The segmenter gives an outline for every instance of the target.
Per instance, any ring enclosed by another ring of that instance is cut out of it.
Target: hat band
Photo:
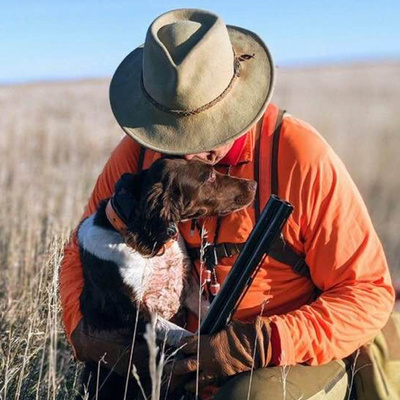
[[[143,69],[141,75],[141,88],[146,98],[156,107],[162,111],[172,114],[178,117],[183,117],[192,116],[200,113],[204,111],[209,109],[219,102],[229,93],[233,86],[237,78],[240,76],[241,62],[255,57],[255,54],[243,54],[238,57],[234,56],[234,70],[233,75],[227,87],[221,94],[211,101],[200,107],[192,110],[172,109],[156,101],[147,91],[144,84],[143,75]]]

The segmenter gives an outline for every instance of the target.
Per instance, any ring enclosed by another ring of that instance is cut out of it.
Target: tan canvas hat
[[[272,95],[274,76],[274,70],[272,58],[267,47],[255,33],[238,27],[226,26],[220,17],[210,12],[196,9],[179,9],[162,14],[149,26],[144,45],[131,52],[117,68],[110,85],[110,103],[116,119],[126,133],[145,147],[168,154],[192,154],[210,150],[224,145],[243,134],[261,117]]]

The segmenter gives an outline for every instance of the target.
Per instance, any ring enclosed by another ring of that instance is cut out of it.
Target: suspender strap
[[[275,242],[269,255],[276,260],[287,265],[290,265],[295,272],[303,276],[310,277],[310,273],[308,265],[306,264],[304,255],[297,253],[290,244],[286,243],[282,235],[275,241]],[[279,110],[276,120],[272,141],[271,158],[271,164],[270,168],[271,174],[271,194],[276,194],[277,196],[279,191],[278,166],[279,146],[281,131],[283,117],[285,113],[285,110]]]
[[[278,195],[278,165],[279,143],[281,130],[283,115],[284,117],[285,110],[279,110],[275,125],[273,136],[271,156],[271,194],[275,194]]]
[[[254,158],[254,180],[259,183],[260,170],[259,166],[260,156],[259,158],[260,150],[260,143],[261,133],[263,128],[263,124],[264,116],[257,122],[256,126],[255,139],[255,143],[254,154],[256,155]],[[259,199],[260,195],[260,189],[258,184],[257,189],[254,200],[255,216],[256,220],[258,220],[260,213],[260,203]]]
[[[287,265],[290,265],[295,272],[300,275],[310,278],[310,273],[309,268],[305,261],[304,255],[298,253],[289,245],[291,244],[286,243],[282,235],[281,235],[275,242],[269,254],[273,258],[278,261]]]
[[[230,257],[234,256],[240,253],[243,248],[245,243],[219,243],[212,246],[208,246],[205,249],[205,259],[207,259],[207,251],[213,247],[212,251],[215,251],[215,254],[219,260],[223,258]],[[194,248],[187,248],[188,256],[193,260],[200,259],[200,250],[199,246]]]
[[[310,278],[309,269],[302,256],[294,252],[290,246],[286,244],[282,238],[276,240],[269,255],[278,261],[291,266],[296,273]],[[213,246],[213,250],[218,260],[235,256],[243,249],[245,243],[218,243]],[[193,260],[200,259],[200,250],[199,246],[194,248],[187,248],[188,255]],[[205,257],[207,260],[207,250],[212,248],[207,246],[205,249]]]
[[[269,255],[278,261],[291,266],[296,273],[305,276],[310,277],[309,268],[305,261],[304,256],[295,252],[291,246],[285,242],[282,235],[274,244]],[[279,144],[282,122],[285,111],[279,110],[276,120],[273,134],[271,156],[271,194],[278,194],[279,185],[278,176],[278,164]],[[242,250],[244,243],[220,243],[214,245],[215,253],[218,259],[235,256]],[[260,139],[262,141],[263,119],[262,117],[256,126],[255,155],[255,164],[254,177],[257,182],[259,182]],[[138,172],[142,171],[146,150],[144,147],[140,146],[140,151],[138,163]],[[200,258],[200,248],[187,248],[189,256],[193,260]],[[260,208],[259,193],[257,193],[255,201],[255,210],[257,220],[260,214]]]
[[[138,162],[138,167],[137,171],[138,173],[142,171],[143,167],[145,154],[146,150],[143,146],[140,146],[140,152]]]
[[[303,276],[310,277],[309,267],[306,263],[303,255],[299,254],[288,244],[284,240],[281,235],[275,242],[269,255],[276,260],[287,265],[290,265],[295,272]],[[279,185],[278,176],[278,165],[279,145],[282,123],[282,121],[285,111],[279,110],[277,114],[271,144],[272,148],[270,153],[271,159],[270,163],[271,185],[271,194],[278,194]],[[256,128],[255,153],[255,162],[254,177],[256,181],[260,182],[260,167],[259,162],[260,158],[261,141],[267,139],[262,135],[263,129],[263,117],[257,124]],[[226,257],[231,257],[238,254],[244,246],[244,243],[220,243],[213,246],[218,259]],[[200,259],[200,248],[187,248],[191,260]],[[256,193],[255,206],[256,219],[258,219],[260,212],[260,194]]]
[[[259,217],[259,211],[257,214],[257,210],[262,210],[265,206],[271,194],[270,188],[271,166],[271,155],[273,139],[279,112],[279,108],[273,104],[269,104],[267,111],[262,118],[262,122],[261,131],[259,137],[256,141],[256,145],[254,149],[254,178],[259,182],[255,199],[255,215],[257,221]]]

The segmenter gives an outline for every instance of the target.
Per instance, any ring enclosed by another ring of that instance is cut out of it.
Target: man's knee
[[[289,400],[300,399],[304,400],[309,399],[330,399],[340,400],[346,398],[348,390],[348,377],[345,364],[341,361],[335,361],[323,366],[314,367],[299,365],[291,367],[272,367],[255,370],[252,374],[248,372],[237,375],[226,383],[220,390],[214,400],[232,399],[231,400],[247,399],[254,400],[269,400],[284,399]]]
[[[284,393],[289,389],[291,393],[298,393],[292,386],[292,384],[287,382],[282,375],[282,373],[275,368],[263,368],[253,371],[253,375],[249,372],[243,373],[236,376],[231,379],[225,384],[222,387],[215,398],[215,400],[229,399],[233,400],[246,399],[248,398],[252,400],[268,400],[285,398]],[[299,395],[294,398],[301,398]],[[292,398],[287,396],[287,399]]]

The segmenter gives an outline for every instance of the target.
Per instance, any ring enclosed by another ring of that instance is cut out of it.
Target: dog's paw
[[[178,347],[182,340],[183,339],[187,337],[193,336],[193,333],[182,328],[179,330],[173,330],[166,333],[167,337],[167,344],[170,346],[174,347]]]
[[[159,317],[158,316],[156,324],[156,335],[158,339],[162,341],[166,341],[167,345],[177,347],[181,341],[183,339],[190,336],[193,336],[193,333],[169,321]]]

